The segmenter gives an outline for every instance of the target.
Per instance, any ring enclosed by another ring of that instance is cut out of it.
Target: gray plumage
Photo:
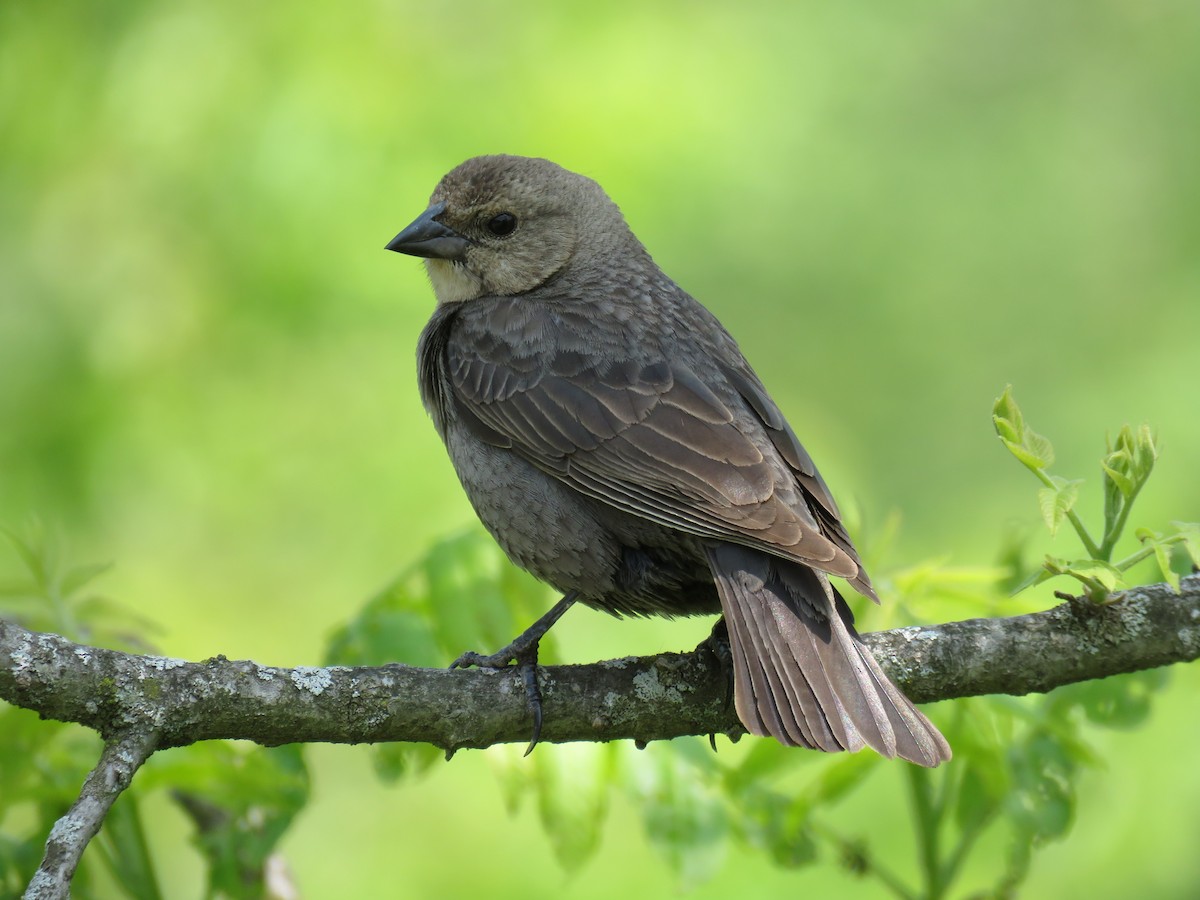
[[[877,599],[824,480],[736,344],[715,317],[662,273],[598,184],[545,160],[491,155],[468,160],[445,176],[432,195],[430,208],[387,246],[425,259],[439,304],[419,341],[421,395],[479,518],[515,564],[588,605],[619,615],[723,613],[728,627],[738,716],[749,731],[790,744],[831,751],[869,747],[928,767],[950,758],[950,748],[935,727],[889,682],[854,631],[850,611],[827,577],[837,574],[873,600]]]

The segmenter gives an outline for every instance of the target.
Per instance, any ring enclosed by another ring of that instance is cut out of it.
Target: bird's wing
[[[858,555],[842,522],[838,508],[827,485],[791,427],[756,375],[742,359],[737,364],[722,366],[722,370],[729,383],[753,410],[775,448],[792,470],[824,535],[858,563]],[[865,569],[859,564],[859,576],[848,579],[857,590],[878,603],[878,599]]]
[[[458,414],[480,439],[512,450],[587,495],[629,513],[687,533],[752,546],[867,585],[858,559],[838,520],[836,508],[810,459],[749,368],[729,382],[738,394],[726,390],[724,400],[682,360],[616,361],[597,366],[592,354],[563,349],[533,359],[493,333],[478,332],[468,340],[447,341],[446,362]]]

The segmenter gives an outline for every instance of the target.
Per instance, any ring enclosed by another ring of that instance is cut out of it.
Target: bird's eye
[[[501,212],[491,218],[485,225],[491,233],[498,237],[504,237],[509,235],[514,232],[517,226],[517,220],[515,216],[507,212]]]

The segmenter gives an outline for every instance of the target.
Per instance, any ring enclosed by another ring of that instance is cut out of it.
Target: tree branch
[[[87,777],[78,798],[67,813],[56,822],[48,837],[44,856],[24,895],[24,900],[64,900],[70,896],[71,879],[87,845],[99,830],[114,801],[130,783],[135,773],[155,749],[156,736],[153,730],[133,730],[107,741],[99,762]]]
[[[218,657],[199,663],[85,647],[55,635],[34,633],[9,622],[0,622],[0,698],[50,718],[80,723],[110,738],[131,732],[156,735],[155,746],[161,748],[220,738],[252,740],[259,743],[421,741],[452,751],[528,740],[531,726],[522,685],[516,673],[422,669],[396,664],[378,667],[278,668]],[[904,628],[864,636],[884,669],[913,701],[924,702],[993,693],[1021,695],[1075,682],[1200,658],[1200,576],[1189,576],[1178,595],[1166,584],[1134,589],[1112,604],[1068,603],[1044,612],[1007,618],[969,620],[937,626]],[[660,740],[684,735],[743,732],[727,699],[727,679],[713,653],[703,646],[696,651],[541,669],[545,716],[542,741]]]

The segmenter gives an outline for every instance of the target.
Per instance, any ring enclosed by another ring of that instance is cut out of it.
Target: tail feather
[[[834,730],[840,722],[828,720],[821,711],[820,699],[807,683],[797,677],[797,667],[786,665],[786,660],[767,654],[757,654],[757,661],[753,653],[747,665],[752,672],[756,661],[765,674],[765,679],[751,680],[751,686],[757,697],[759,688],[766,688],[768,695],[786,699],[786,703],[774,704],[776,715],[774,720],[780,721],[783,729],[792,743],[829,750],[841,748]],[[744,631],[748,640],[739,642],[743,653],[769,640],[771,624],[754,615],[745,606],[734,610],[740,621],[731,631]],[[735,702],[738,696],[735,679]]]
[[[891,683],[854,630],[851,612],[823,573],[749,548],[725,544],[708,548],[708,555],[728,627],[735,679],[735,703],[739,717],[750,733],[773,736],[785,744],[831,751],[856,750],[867,744],[886,757],[898,756],[923,766],[935,766],[951,757],[949,745],[927,718]]]
[[[769,601],[759,606],[765,609],[765,615],[751,616],[759,621],[758,640],[750,650],[757,653],[759,648],[781,645],[788,651],[761,654],[774,660],[776,665],[787,670],[796,698],[802,704],[815,746],[828,752],[859,749],[863,744],[854,727],[853,720],[840,696],[833,670],[823,659],[826,645],[818,634],[822,624],[814,621],[805,622],[777,598],[769,583],[765,582],[759,592],[742,596],[756,596]],[[753,604],[742,604],[754,609]]]
[[[750,706],[743,709],[742,694],[768,696],[776,693],[768,681],[761,657],[748,651],[748,646],[753,647],[755,638],[741,608],[735,608],[727,619],[735,683],[735,702],[741,720],[752,733],[763,734],[784,734],[791,735],[792,731],[784,725],[778,705]],[[736,688],[738,684],[747,686],[745,692]]]
[[[921,711],[915,708],[911,703],[887,677],[867,648],[859,643],[861,651],[879,691],[887,706],[887,714],[893,726],[896,737],[895,753],[902,758],[931,768],[952,757],[952,751],[946,739]]]

